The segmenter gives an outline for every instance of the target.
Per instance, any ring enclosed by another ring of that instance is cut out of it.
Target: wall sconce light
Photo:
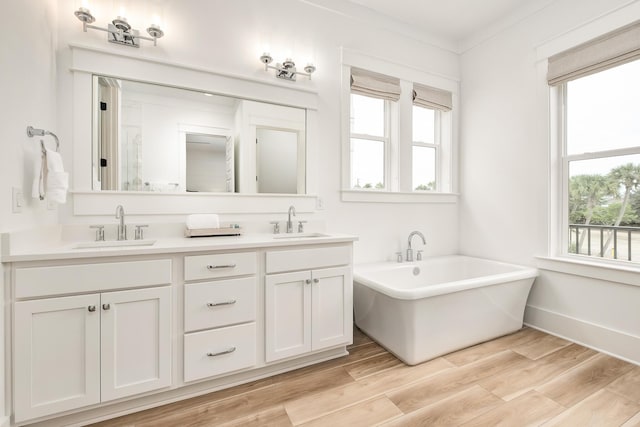
[[[83,31],[85,32],[89,29],[93,29],[108,32],[108,42],[134,47],[139,47],[139,39],[152,41],[156,47],[158,39],[164,36],[164,32],[159,25],[155,24],[150,25],[146,30],[150,37],[143,36],[139,35],[139,31],[132,28],[125,17],[118,16],[109,24],[107,28],[91,25],[95,21],[95,17],[91,13],[89,9],[81,7],[73,13],[83,24]]]
[[[311,74],[316,71],[316,67],[310,63],[303,68],[305,72],[297,71],[294,62],[289,58],[285,59],[282,63],[276,63],[276,66],[269,65],[273,60],[269,53],[264,53],[260,56],[260,60],[265,66],[265,72],[269,69],[273,69],[277,78],[279,78],[291,81],[296,81],[296,75],[302,75],[311,79]]]

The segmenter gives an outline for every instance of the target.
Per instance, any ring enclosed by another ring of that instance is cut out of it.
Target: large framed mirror
[[[306,109],[185,89],[99,75],[92,75],[93,100],[92,187],[94,191],[183,193],[306,194]]]

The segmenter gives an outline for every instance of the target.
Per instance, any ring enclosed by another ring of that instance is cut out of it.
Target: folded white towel
[[[33,164],[33,174],[32,193],[32,197],[35,199],[43,200],[45,191],[44,183],[46,172],[45,174],[44,161],[44,155],[43,150],[39,149],[34,153]]]
[[[50,150],[46,150],[46,161],[47,165],[46,184],[46,192],[48,200],[61,204],[66,203],[66,197],[68,189],[68,174],[64,170],[62,159],[61,155],[58,152]]]
[[[205,229],[220,228],[219,220],[219,216],[216,214],[193,214],[188,216],[186,220],[186,224],[187,228],[191,230],[196,229]]]

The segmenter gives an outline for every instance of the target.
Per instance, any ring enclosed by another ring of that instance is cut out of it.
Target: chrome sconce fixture
[[[141,36],[138,30],[132,28],[125,17],[117,16],[112,22],[108,24],[107,28],[91,25],[95,22],[95,18],[87,8],[81,7],[73,13],[83,24],[83,31],[85,32],[89,29],[93,29],[108,32],[108,42],[134,47],[139,47],[139,39],[152,41],[155,47],[157,44],[157,39],[163,37],[164,33],[158,24],[151,24],[146,30],[150,37]]]
[[[264,53],[260,56],[260,60],[265,66],[265,71],[271,69],[275,70],[275,77],[291,81],[296,81],[296,76],[299,75],[305,76],[311,79],[311,74],[316,71],[316,67],[310,63],[304,67],[304,72],[298,71],[296,69],[295,63],[289,58],[285,59],[282,63],[276,63],[276,66],[270,65],[273,59],[269,53]]]

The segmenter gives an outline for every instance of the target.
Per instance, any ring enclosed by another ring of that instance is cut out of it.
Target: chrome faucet
[[[295,206],[291,205],[288,210],[288,219],[286,225],[286,233],[292,233],[293,231],[293,224],[291,219],[292,213],[294,217],[296,214]]]
[[[125,216],[124,209],[122,205],[118,205],[116,209],[116,213],[115,217],[120,220],[117,230],[117,239],[118,241],[127,240],[127,237],[125,221]]]
[[[418,236],[422,239],[424,245],[426,245],[426,240],[424,236],[421,232],[417,231],[412,231],[409,236],[408,239],[408,248],[406,254],[406,261],[410,262],[413,261],[413,250],[411,244],[413,236],[417,235]],[[418,260],[421,260],[421,255],[419,252]]]

